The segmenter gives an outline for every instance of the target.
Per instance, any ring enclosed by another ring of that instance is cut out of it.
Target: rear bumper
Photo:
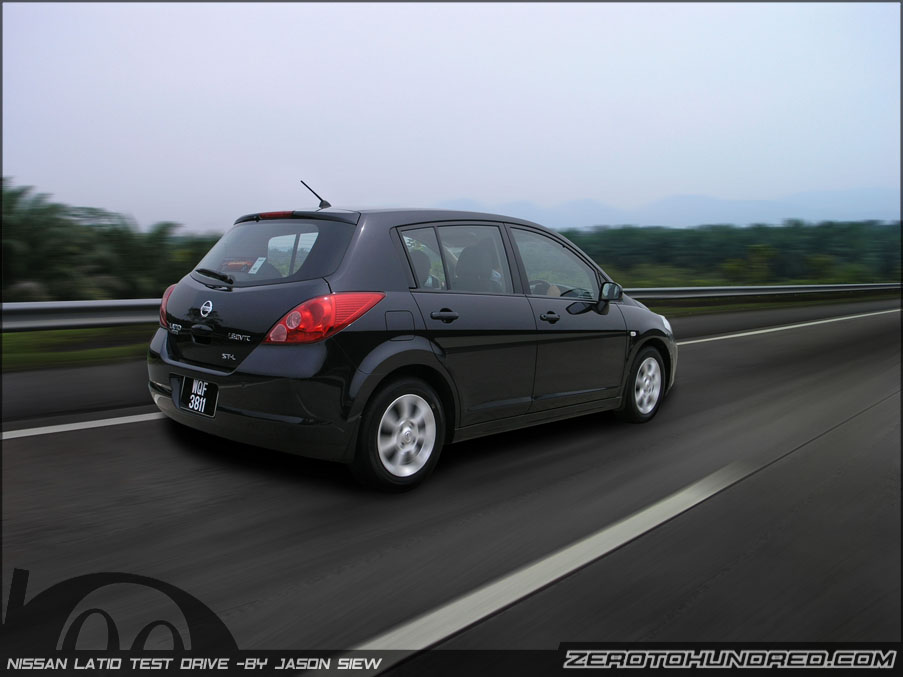
[[[256,361],[247,359],[234,371],[225,373],[179,362],[169,353],[166,330],[159,329],[152,341],[148,354],[148,387],[156,406],[168,417],[189,427],[214,435],[243,443],[314,458],[343,462],[352,461],[358,419],[346,419],[341,379],[319,377],[301,378],[275,373],[273,369],[242,369],[250,360],[252,368]],[[183,410],[179,404],[184,377],[201,379],[217,385],[219,393],[215,416],[211,418]],[[281,345],[283,359],[289,357]]]

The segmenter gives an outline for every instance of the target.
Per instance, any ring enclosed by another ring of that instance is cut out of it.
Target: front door
[[[537,325],[537,355],[531,412],[615,397],[621,384],[627,347],[626,324],[617,304],[609,303],[600,311],[597,306],[600,286],[598,273],[574,251],[563,242],[540,232],[513,226],[511,232],[529,283],[528,299]]]

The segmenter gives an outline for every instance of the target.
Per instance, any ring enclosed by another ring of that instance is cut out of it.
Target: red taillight
[[[291,218],[293,214],[293,211],[276,211],[274,212],[261,213],[258,215],[261,220],[266,219],[272,219]]]
[[[353,292],[327,295],[308,300],[294,308],[281,319],[268,333],[264,343],[310,343],[324,339],[336,333],[350,324],[363,315],[385,297],[384,293],[374,292]]]
[[[176,286],[176,283],[167,288],[162,297],[160,308],[160,325],[164,328],[168,328],[168,324],[166,318],[166,306],[169,298]]]

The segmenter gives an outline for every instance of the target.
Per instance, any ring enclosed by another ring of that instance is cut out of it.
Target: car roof
[[[318,213],[358,213],[365,219],[367,224],[373,224],[377,226],[397,226],[433,222],[465,220],[503,222],[514,224],[528,225],[548,229],[539,224],[515,217],[493,213],[485,212],[430,208],[381,208],[350,210],[342,210],[330,208],[311,213],[311,217]]]
[[[489,221],[532,226],[551,232],[549,228],[533,222],[515,217],[485,212],[429,208],[393,208],[347,209],[330,207],[325,209],[311,210],[296,210],[289,212],[278,212],[278,214],[291,214],[290,218],[302,218],[337,221],[358,225],[362,220],[373,227],[392,227],[434,222],[469,220],[474,221]],[[277,212],[258,212],[245,215],[236,220],[235,224],[250,221],[257,221]]]

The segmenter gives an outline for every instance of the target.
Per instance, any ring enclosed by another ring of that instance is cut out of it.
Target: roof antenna
[[[300,181],[303,185],[320,200],[319,209],[322,209],[331,207],[331,204],[322,198],[314,191],[310,187],[307,183],[300,179]]]

